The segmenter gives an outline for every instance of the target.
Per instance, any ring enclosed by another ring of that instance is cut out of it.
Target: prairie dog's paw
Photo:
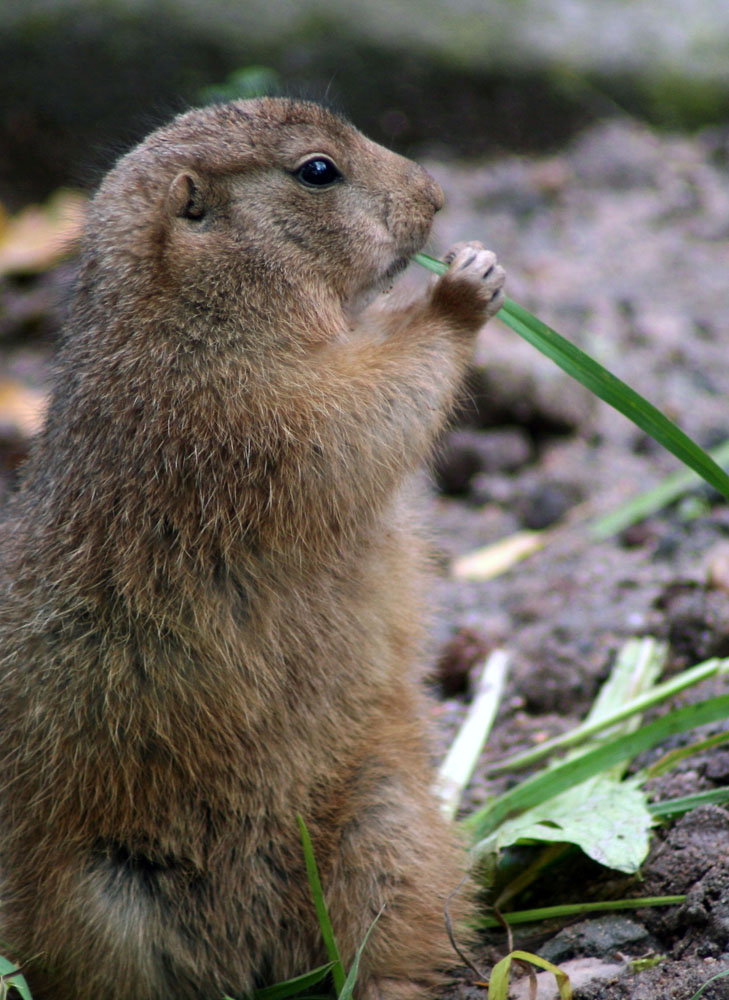
[[[433,304],[450,313],[468,327],[480,326],[497,313],[504,303],[503,287],[505,279],[505,273],[493,252],[485,249],[481,243],[473,241],[454,245],[442,259],[450,266],[448,272],[438,279],[433,290]]]

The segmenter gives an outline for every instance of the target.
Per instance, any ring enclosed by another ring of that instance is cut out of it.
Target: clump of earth
[[[631,636],[652,635],[669,643],[668,675],[710,657],[729,655],[729,505],[709,488],[697,485],[669,506],[599,542],[590,535],[590,522],[652,487],[679,467],[677,461],[632,424],[588,393],[508,329],[493,321],[482,333],[458,420],[442,442],[430,484],[432,541],[439,570],[432,587],[437,607],[432,633],[434,710],[444,748],[464,715],[478,666],[493,647],[508,649],[512,665],[499,715],[463,807],[473,810],[509,779],[488,775],[493,761],[572,727],[586,714],[621,645]],[[508,295],[572,340],[653,402],[705,448],[729,438],[729,361],[726,342],[729,307],[729,131],[714,130],[691,137],[657,134],[628,120],[616,119],[589,128],[559,154],[471,163],[433,162],[426,164],[446,191],[447,206],[438,220],[430,251],[437,256],[458,239],[479,239],[497,252],[508,274]],[[729,965],[729,810],[708,805],[656,829],[640,880],[604,870],[575,851],[567,864],[533,885],[518,907],[633,896],[686,895],[680,906],[595,916],[554,926],[515,927],[513,944],[560,964],[570,973],[576,1000],[686,1000]],[[7,376],[42,386],[74,265],[67,263],[40,278],[6,277],[0,281],[0,357]],[[483,581],[458,579],[450,571],[455,558],[524,530],[548,532],[545,547],[497,577]],[[719,747],[688,758],[651,787],[655,798],[676,797],[729,784],[729,751]],[[22,433],[0,421],[0,493],[11,488],[15,469],[28,444]],[[491,931],[472,955],[483,974],[508,951],[506,935]],[[466,969],[451,991],[461,999],[486,995]],[[715,978],[702,993],[703,1000],[729,999],[729,978]],[[727,691],[725,678],[682,695],[684,701]],[[429,279],[412,267],[397,295]],[[539,999],[556,996],[553,980],[539,981]],[[514,997],[529,996],[527,978],[514,985]]]

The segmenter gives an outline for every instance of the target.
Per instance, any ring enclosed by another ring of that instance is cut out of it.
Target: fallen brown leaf
[[[43,205],[30,205],[12,217],[7,216],[0,207],[0,274],[32,274],[44,271],[71,252],[82,231],[87,199],[80,192],[61,190],[52,195]]]
[[[0,426],[28,437],[33,435],[39,431],[42,425],[48,398],[47,393],[41,390],[31,388],[16,380],[5,379],[0,381]]]

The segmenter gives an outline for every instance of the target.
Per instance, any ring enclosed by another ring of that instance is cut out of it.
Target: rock
[[[569,959],[579,956],[601,958],[614,958],[620,953],[640,954],[657,948],[657,943],[652,939],[644,926],[634,920],[619,914],[611,914],[593,919],[585,920],[565,928],[539,948],[540,956],[556,964],[560,964]]]
[[[573,487],[555,482],[541,482],[517,500],[517,511],[525,527],[534,530],[540,530],[548,527],[562,519],[565,514],[581,497]]]

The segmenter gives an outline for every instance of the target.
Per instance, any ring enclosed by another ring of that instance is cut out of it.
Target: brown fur
[[[358,997],[408,997],[433,984],[454,958],[444,932],[444,900],[459,882],[462,861],[433,801],[418,686],[421,555],[407,483],[448,414],[478,328],[499,307],[503,272],[478,244],[454,251],[450,270],[421,301],[401,310],[360,313],[363,301],[392,278],[426,239],[442,193],[422,168],[381,148],[319,106],[271,99],[192,111],[151,136],[112,169],[92,203],[77,294],[60,355],[51,410],[4,526],[0,690],[0,863],[3,871],[1,934],[24,960],[35,1000],[160,1000],[248,995],[253,988],[301,973],[325,960],[304,871],[296,814],[308,821],[344,962],[349,963],[375,913],[386,907],[362,961]],[[315,152],[333,158],[344,178],[329,188],[307,188],[291,172]]]

